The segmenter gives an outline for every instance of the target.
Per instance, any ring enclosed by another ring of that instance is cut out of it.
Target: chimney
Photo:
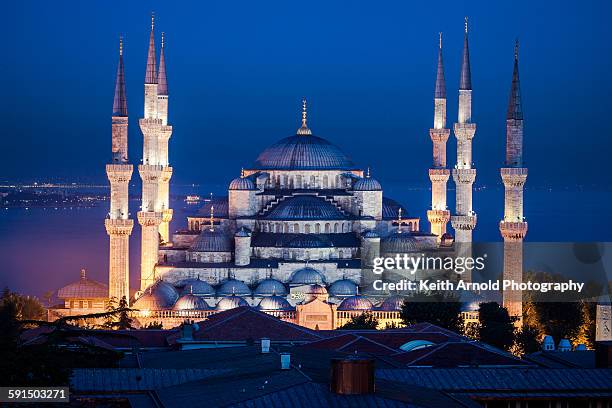
[[[596,342],[595,347],[595,364],[596,368],[612,368],[612,341],[604,341],[602,342]]]
[[[261,353],[269,353],[270,349],[270,339],[268,338],[262,338],[261,341]]]
[[[280,353],[281,366],[281,370],[288,370],[290,369],[291,355],[290,353],[282,352],[284,353]]]
[[[375,378],[374,374],[375,364],[373,359],[364,358],[357,356],[351,356],[346,358],[340,358],[332,359],[331,364],[331,379],[330,390],[336,394],[349,395],[360,395],[373,393],[375,389]]]

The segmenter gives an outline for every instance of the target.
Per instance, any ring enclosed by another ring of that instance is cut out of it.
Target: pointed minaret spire
[[[468,17],[465,17],[465,29],[464,44],[462,60],[460,81],[459,90],[472,90],[471,77],[471,73],[469,56],[468,35]]]
[[[125,86],[125,80],[123,58],[123,40],[120,36],[119,53],[119,61],[117,69],[115,88],[114,98],[113,105],[113,116],[127,116],[127,102]]]
[[[150,34],[148,54],[146,72],[145,80],[145,84],[157,84],[156,71],[156,56],[155,52],[154,29],[154,13],[152,13],[151,18],[151,29]]]
[[[521,101],[520,85],[519,74],[518,59],[519,43],[517,38],[515,43],[514,58],[514,65],[512,83],[510,96],[508,105],[507,114],[507,119],[519,120],[523,120],[523,115]]]
[[[444,70],[442,52],[442,34],[440,31],[439,36],[439,49],[438,60],[437,73],[435,87],[435,91],[434,98],[446,98],[446,92]]]
[[[161,34],[161,47],[159,64],[159,68],[157,77],[158,83],[158,95],[168,95],[168,91],[166,75],[165,58],[164,54],[165,48],[165,36],[163,31]]]
[[[310,135],[312,134],[311,130],[307,127],[307,102],[306,98],[302,98],[302,126],[298,129],[297,134],[300,135]]]
[[[402,210],[401,206],[398,210],[398,220],[397,218],[398,226],[398,233],[402,233]]]
[[[214,231],[214,205],[211,205],[210,216],[210,231]]]

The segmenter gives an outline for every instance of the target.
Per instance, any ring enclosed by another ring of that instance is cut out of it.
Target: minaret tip
[[[305,97],[302,100],[302,124],[300,128],[298,129],[297,134],[302,135],[312,135],[311,131],[307,126],[307,101]]]
[[[119,47],[119,55],[122,56],[123,54],[123,36],[120,36]]]
[[[439,49],[442,49],[442,32],[439,32]]]
[[[465,33],[467,36],[468,32],[468,18],[466,15],[464,21],[465,29]]]
[[[151,13],[151,28],[152,32],[154,29],[155,17],[155,13],[153,10]]]
[[[518,61],[519,46],[519,42],[518,38],[516,38],[515,43],[514,51],[514,55],[515,61]]]
[[[164,48],[165,42],[165,34],[163,31],[161,34],[161,48]]]
[[[402,210],[401,206],[398,210],[398,221],[397,219],[398,225],[398,233],[402,233]]]
[[[211,205],[210,216],[210,231],[214,231],[214,205]]]

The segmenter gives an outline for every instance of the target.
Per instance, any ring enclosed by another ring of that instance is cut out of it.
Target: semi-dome
[[[251,296],[251,291],[247,285],[242,281],[234,279],[229,279],[222,284],[219,288],[217,292],[218,296],[223,296],[236,295],[243,296]]]
[[[287,290],[283,283],[275,279],[268,278],[261,281],[256,288],[253,295],[260,296],[283,295],[287,295]]]
[[[168,309],[172,307],[178,299],[179,295],[175,287],[168,283],[163,281],[158,281],[148,287],[132,306],[136,309],[145,310],[159,310]]]
[[[257,189],[255,183],[248,177],[239,177],[232,180],[229,186],[229,190],[255,190]]]
[[[276,220],[344,220],[348,218],[338,207],[323,198],[311,195],[298,195],[284,199],[280,202],[264,216],[265,219]]]
[[[357,180],[353,186],[353,191],[382,191],[382,187],[380,183],[375,179],[371,177],[365,177]]]
[[[263,298],[260,302],[258,306],[259,310],[266,311],[280,311],[293,310],[293,308],[285,298],[278,296],[268,296]]]
[[[232,252],[232,244],[233,240],[220,228],[211,229],[209,228],[204,228],[196,238],[189,249],[192,252]]]
[[[216,311],[223,311],[233,309],[238,307],[249,306],[247,302],[241,297],[233,295],[222,298],[219,302],[216,307]]]
[[[337,310],[342,311],[368,311],[373,309],[373,305],[371,301],[365,297],[360,295],[356,295],[347,298],[342,301],[339,305]]]
[[[294,272],[291,279],[291,283],[294,285],[322,284],[324,283],[324,279],[322,274],[318,271],[310,267],[305,267]]]
[[[271,170],[349,170],[355,167],[352,161],[336,146],[324,139],[313,135],[295,135],[280,140],[267,148],[259,155],[254,164],[254,169]]]
[[[393,295],[386,298],[379,306],[379,310],[384,311],[400,311],[404,302],[405,297],[398,295]]]
[[[187,294],[180,297],[174,305],[173,310],[210,310],[209,305],[201,298],[192,294]]]
[[[333,282],[329,289],[330,295],[338,297],[347,296],[352,296],[357,294],[357,285],[351,280],[347,279],[344,279]]]
[[[192,294],[198,296],[215,296],[215,289],[208,283],[199,279],[187,279],[181,282],[183,288],[180,295]]]

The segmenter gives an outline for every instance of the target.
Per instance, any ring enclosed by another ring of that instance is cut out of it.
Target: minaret
[[[169,165],[168,152],[168,142],[172,132],[172,127],[168,125],[168,90],[166,74],[164,33],[162,31],[160,57],[158,74],[157,101],[158,119],[161,119],[161,125],[158,142],[158,158],[159,162],[164,168],[161,180],[159,198],[161,202],[162,214],[162,222],[159,229],[162,241],[165,243],[170,243],[169,224],[172,219],[173,212],[170,208],[169,197],[169,182],[172,175],[172,169]]]
[[[133,220],[129,219],[128,198],[128,187],[134,167],[128,163],[128,120],[123,59],[123,42],[120,38],[119,53],[119,61],[117,70],[112,117],[112,162],[106,165],[106,171],[110,184],[110,209],[108,217],[105,221],[105,227],[110,239],[109,266],[109,298],[114,298],[118,302],[124,295],[128,303],[130,298],[129,287],[129,240],[133,227]]]
[[[158,259],[158,253],[160,238],[160,224],[170,221],[172,214],[168,209],[168,185],[172,172],[172,168],[168,166],[167,143],[172,131],[171,127],[166,125],[167,117],[167,95],[159,95],[154,36],[154,18],[152,15],[148,55],[145,78],[144,107],[144,117],[139,122],[143,137],[143,158],[139,170],[142,181],[142,201],[141,210],[138,214],[138,220],[142,228],[140,289],[143,290],[156,280],[155,269]],[[164,100],[166,108],[161,112],[164,118],[160,117],[159,100]],[[161,236],[162,240],[167,241],[167,237]],[[164,86],[165,84],[165,64],[164,66]]]
[[[472,207],[472,188],[476,175],[476,171],[472,166],[472,141],[477,127],[471,120],[472,90],[468,40],[468,21],[466,16],[463,53],[459,89],[458,122],[454,124],[454,133],[457,140],[457,162],[453,171],[453,178],[456,188],[456,207],[455,214],[451,218],[451,224],[455,231],[455,240],[458,244],[459,256],[471,256],[472,232],[476,225],[477,219]],[[464,274],[463,279],[470,280]]]
[[[450,212],[447,208],[447,183],[451,172],[446,167],[446,144],[451,130],[446,128],[446,92],[444,72],[442,52],[442,33],[439,33],[439,43],[438,62],[434,96],[434,126],[429,131],[430,136],[433,143],[433,167],[429,169],[429,177],[431,181],[432,202],[431,209],[426,213],[431,226],[431,233],[436,235],[440,238],[446,231],[447,224],[450,219]]]
[[[510,95],[507,112],[506,125],[506,148],[505,167],[500,170],[505,189],[505,206],[504,217],[499,226],[501,234],[504,240],[504,256],[503,279],[522,282],[523,268],[523,240],[527,232],[528,226],[524,220],[523,211],[523,189],[528,173],[527,168],[523,168],[523,116],[521,104],[520,87],[518,63],[518,40],[515,46],[513,75]],[[507,308],[510,315],[519,317],[518,325],[522,316],[522,291],[504,291],[503,296],[503,306]]]

